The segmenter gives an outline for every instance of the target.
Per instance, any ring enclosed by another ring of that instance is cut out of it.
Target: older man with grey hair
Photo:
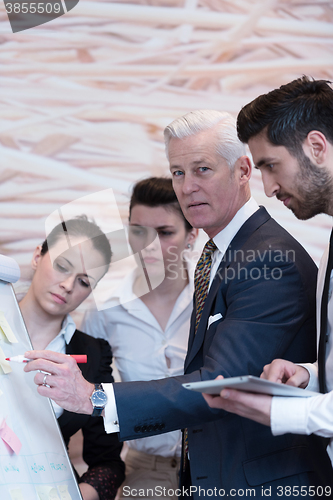
[[[248,374],[258,376],[266,363],[279,356],[296,362],[300,359],[314,360],[316,356],[314,327],[315,323],[315,296],[316,266],[300,244],[270,217],[265,208],[258,206],[250,192],[251,163],[237,137],[234,121],[227,113],[203,110],[190,113],[174,121],[165,130],[166,145],[174,189],[185,216],[194,227],[203,228],[209,237],[196,268],[194,307],[183,376],[145,382],[102,384],[109,401],[103,404],[106,432],[118,432],[121,440],[135,439],[183,428],[184,442],[179,491],[128,492],[128,496],[170,497],[174,495],[198,498],[205,496],[269,496],[276,499],[289,497],[293,487],[331,484],[331,469],[323,441],[319,437],[290,435],[273,437],[269,428],[222,410],[214,410],[208,407],[201,395],[184,389],[183,384],[196,381],[214,379],[221,374],[226,377]],[[51,374],[48,378],[49,388],[42,385],[43,374],[37,372],[35,379],[40,394],[52,398],[61,406],[72,411],[91,414],[93,410],[90,398],[94,392],[94,386],[83,379],[73,360],[59,354],[34,351],[26,354],[35,361],[26,364],[25,371],[41,369]]]

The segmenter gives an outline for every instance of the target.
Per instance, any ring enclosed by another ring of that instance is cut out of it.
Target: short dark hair
[[[41,255],[45,255],[52,246],[65,234],[72,236],[85,236],[92,241],[93,247],[101,253],[105,259],[105,263],[108,267],[110,265],[112,254],[111,247],[109,241],[104,233],[95,222],[89,221],[86,215],[81,215],[71,219],[69,219],[60,223],[54,227],[42,244]]]
[[[131,215],[132,208],[136,205],[142,205],[150,207],[162,206],[165,208],[171,208],[182,216],[184,220],[185,228],[187,232],[191,231],[192,227],[190,223],[185,218],[180,206],[172,185],[172,181],[170,178],[162,177],[149,177],[151,178],[144,179],[138,182],[134,185],[130,201],[129,210],[129,219]]]
[[[328,80],[314,80],[304,76],[266,94],[261,95],[242,108],[237,118],[237,130],[239,139],[244,143],[248,143],[251,138],[257,135],[265,129],[268,139],[272,144],[285,146],[293,156],[297,156],[302,150],[302,144],[311,130],[317,130],[323,133],[329,142],[333,145],[333,90]]]

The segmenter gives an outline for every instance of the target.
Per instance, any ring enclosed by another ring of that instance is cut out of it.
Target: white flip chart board
[[[35,374],[23,372],[24,364],[5,361],[5,358],[21,354],[31,349],[31,344],[11,283],[19,278],[19,268],[13,259],[0,255],[0,500],[82,500],[80,492],[50,400],[39,395],[33,379]]]

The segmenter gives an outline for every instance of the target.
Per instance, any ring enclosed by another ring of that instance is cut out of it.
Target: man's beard
[[[312,163],[308,157],[302,151],[302,156],[298,155],[298,160],[300,168],[300,173],[297,179],[295,177],[295,187],[299,198],[295,200],[298,206],[290,208],[298,219],[305,220],[309,219],[321,213],[330,213],[330,209],[333,201],[333,179],[329,171],[325,168],[321,168]]]

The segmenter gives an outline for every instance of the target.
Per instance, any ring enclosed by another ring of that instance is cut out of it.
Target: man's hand
[[[243,417],[248,418],[264,425],[270,426],[270,414],[272,397],[267,395],[248,393],[241,391],[230,389],[223,389],[220,394],[220,396],[214,396],[206,394],[202,395],[210,407],[215,408],[222,409],[229,412],[238,414]],[[217,379],[222,379],[222,376],[218,376]]]
[[[297,387],[304,388],[308,385],[310,376],[308,371],[304,367],[296,365],[292,362],[281,359],[276,359],[271,363],[264,366],[263,372],[260,377],[264,379],[269,380],[273,382],[281,383]]]
[[[227,411],[255,421],[265,425],[270,426],[271,396],[259,394],[248,393],[241,391],[230,389],[225,389],[221,391],[220,396],[215,396],[204,394],[202,395],[210,407],[215,408],[222,409]],[[310,376],[308,371],[303,367],[282,359],[277,359],[265,366],[261,378],[275,382],[302,388],[304,388],[308,385]],[[222,379],[222,376],[218,376],[217,379]]]
[[[25,357],[34,360],[27,363],[24,369],[27,372],[39,370],[45,373],[35,373],[34,381],[38,387],[37,390],[40,395],[50,398],[67,411],[92,415],[93,408],[90,399],[89,399],[94,389],[94,385],[85,380],[75,360],[71,357],[65,354],[58,353],[47,350],[43,351],[29,351],[24,354]],[[43,385],[44,382],[47,386]]]

